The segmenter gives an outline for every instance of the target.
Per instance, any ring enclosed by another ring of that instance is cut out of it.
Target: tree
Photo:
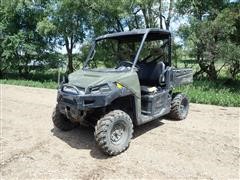
[[[173,5],[173,1],[168,2],[159,0],[126,0],[112,1],[110,4],[108,0],[93,0],[88,2],[88,6],[87,6],[89,10],[88,15],[90,19],[91,28],[89,30],[88,36],[95,37],[106,33],[119,32],[127,30],[130,30],[149,27],[148,28],[160,27],[163,28],[163,24],[162,19],[163,19],[163,15],[167,16],[168,23],[166,23],[168,30],[170,26],[170,22],[172,15]],[[105,67],[111,64],[111,59],[107,59],[105,58],[104,63]],[[85,52],[81,54],[82,58],[81,59],[85,56]],[[81,46],[85,48],[85,45]],[[104,49],[102,53],[104,55]]]
[[[236,32],[236,25],[239,20],[239,12],[238,8],[228,7],[232,5],[227,1],[216,1],[214,0],[206,2],[204,1],[182,0],[177,3],[177,8],[179,13],[184,14],[188,14],[190,18],[189,21],[189,26],[183,26],[180,30],[180,34],[185,40],[189,46],[191,50],[191,54],[196,58],[196,61],[199,65],[200,69],[201,70],[195,73],[195,77],[206,73],[209,78],[213,80],[217,79],[219,73],[228,63],[229,58],[224,58],[220,54],[224,51],[227,44],[231,42],[231,38]],[[223,65],[219,67],[216,64],[217,60],[223,63]],[[229,51],[228,54],[233,52]]]
[[[166,17],[166,29],[170,29],[170,24],[173,13],[174,1],[172,0],[167,1],[157,0],[133,0],[129,1],[125,0],[114,1],[110,3],[106,0],[99,0],[90,2],[90,6],[93,12],[92,23],[94,29],[94,33],[99,34],[106,32],[117,32],[127,30],[131,30],[135,28],[154,28],[158,27],[163,28],[163,20],[164,14]]]
[[[31,61],[36,60],[41,61],[43,55],[47,53],[48,45],[44,37],[39,34],[36,30],[37,25],[38,21],[42,18],[43,12],[43,8],[45,5],[44,1],[39,2],[39,1],[22,0],[20,1],[15,0],[11,1],[6,1],[1,3],[1,8],[0,12],[1,16],[0,26],[1,34],[1,42],[0,47],[1,63],[0,72],[1,74],[8,69],[15,70],[17,69],[21,74],[28,74],[30,70],[28,65]]]
[[[82,43],[88,32],[89,27],[88,18],[89,10],[87,1],[83,0],[78,1],[72,0],[49,0],[48,7],[45,11],[46,15],[43,21],[38,23],[38,29],[43,35],[51,37],[56,44],[56,45],[65,46],[67,53],[68,60],[67,67],[67,72],[69,73],[73,72],[73,50],[76,45]]]

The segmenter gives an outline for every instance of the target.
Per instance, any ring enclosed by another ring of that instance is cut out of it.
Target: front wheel
[[[63,131],[67,131],[71,130],[77,126],[79,124],[70,121],[65,115],[60,112],[58,106],[56,106],[54,110],[52,115],[52,119],[54,126]]]
[[[126,150],[129,146],[130,141],[132,137],[133,131],[133,124],[131,119],[128,114],[120,110],[114,110],[107,114],[97,122],[97,124],[95,127],[95,137],[97,144],[100,148],[105,154],[113,156],[113,155],[117,155]]]
[[[182,120],[186,118],[188,114],[189,106],[189,101],[186,95],[185,95],[181,93],[176,93],[178,94],[174,94],[172,99],[171,106],[171,110],[169,114],[169,117],[176,120]]]

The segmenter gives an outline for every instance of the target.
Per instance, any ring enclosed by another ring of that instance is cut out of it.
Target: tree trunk
[[[209,79],[212,80],[216,80],[217,78],[217,70],[216,70],[214,61],[211,61],[209,65],[209,61],[208,63],[204,62],[203,57],[202,57],[199,55],[197,55],[197,58],[199,58],[198,62],[200,69],[200,71],[196,73],[195,72],[195,77],[198,76],[203,73],[206,73]]]
[[[134,20],[136,28],[139,29],[139,26],[136,13],[134,13]]]
[[[0,65],[0,78],[3,78],[3,73],[4,71],[2,67],[2,62]]]
[[[149,27],[151,28],[155,27],[155,19],[153,15],[152,7],[152,3],[150,1],[147,5],[147,10],[149,22]]]
[[[214,61],[212,61],[209,66],[208,69],[207,73],[211,81],[212,80],[216,80],[217,78],[217,71],[216,70]]]
[[[170,0],[169,8],[168,12],[168,16],[166,20],[166,28],[168,31],[170,27],[170,23],[172,16],[173,5],[174,1],[172,0]]]
[[[160,29],[163,29],[162,20],[162,0],[159,0],[159,16],[160,24],[159,25]]]
[[[68,74],[73,72],[73,63],[72,52],[69,52],[68,55],[68,59],[67,72]]]
[[[122,24],[118,17],[116,17],[117,24],[118,30],[118,32],[120,32],[124,31],[124,29]]]
[[[65,37],[65,42],[67,53],[68,61],[67,65],[67,69],[66,73],[68,74],[73,72],[74,68],[73,70],[73,58],[72,54],[73,46],[73,37],[70,37],[70,41],[69,43],[69,38],[67,37]]]
[[[146,29],[147,28],[149,28],[149,22],[146,12],[147,14],[146,9],[146,8],[141,6],[141,8],[143,15]]]

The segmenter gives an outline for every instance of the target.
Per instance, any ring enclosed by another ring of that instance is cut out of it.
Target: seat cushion
[[[157,92],[157,88],[153,86],[154,87],[142,86],[141,87],[141,92],[145,94],[152,93],[153,93]]]

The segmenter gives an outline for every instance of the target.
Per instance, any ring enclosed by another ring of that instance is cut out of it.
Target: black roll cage
[[[171,33],[168,31],[160,29],[154,28],[151,28],[147,29],[138,29],[126,32],[121,32],[109,34],[104,35],[96,38],[93,42],[90,50],[86,60],[83,67],[83,71],[87,66],[89,61],[92,59],[91,56],[93,57],[95,53],[94,51],[95,51],[96,42],[106,39],[115,39],[120,41],[133,42],[141,41],[139,48],[134,59],[133,64],[131,68],[131,71],[133,71],[136,64],[137,64],[139,56],[141,52],[144,45],[145,41],[161,40],[168,39],[167,43],[168,47],[168,66],[171,66]]]

